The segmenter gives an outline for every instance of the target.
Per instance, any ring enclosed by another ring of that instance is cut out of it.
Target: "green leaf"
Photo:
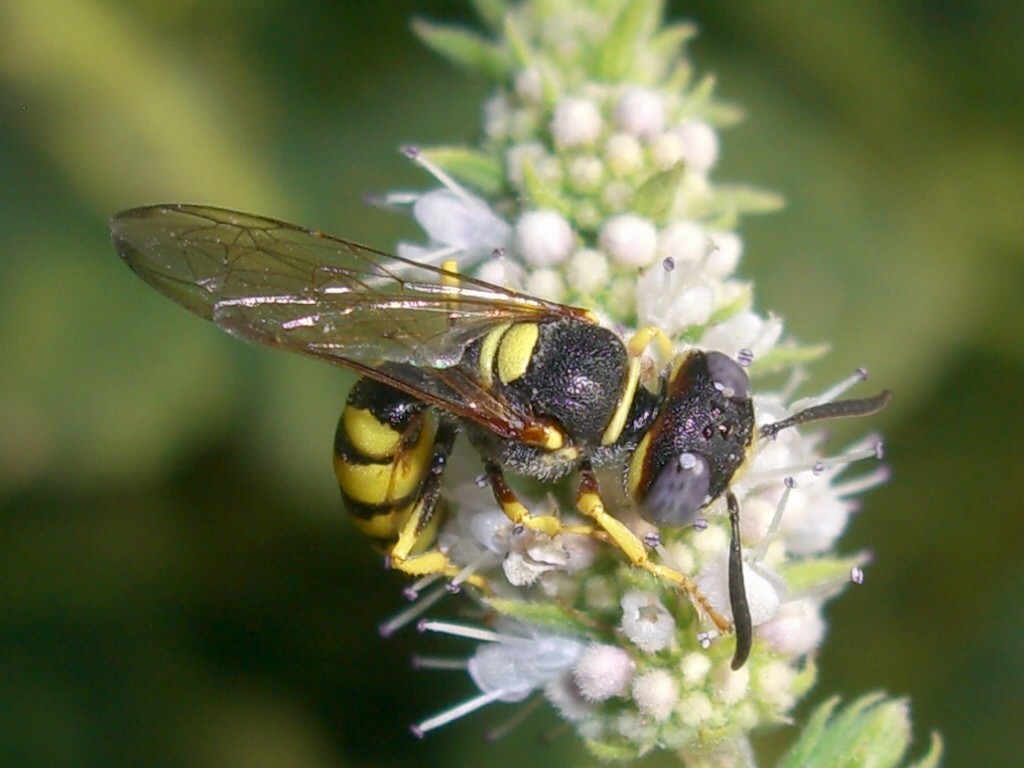
[[[818,669],[813,657],[809,656],[805,660],[801,669],[791,685],[791,693],[798,699],[802,699],[805,694],[811,689],[817,680],[817,675]]]
[[[511,15],[507,15],[504,20],[504,39],[516,68],[528,68],[533,64],[534,54]]]
[[[840,583],[843,579],[848,579],[852,568],[862,566],[870,560],[868,554],[859,554],[854,556],[845,558],[817,558],[793,561],[790,565],[786,566],[780,574],[785,580],[788,588],[794,593],[799,594],[817,585],[831,582]]]
[[[524,158],[522,162],[522,176],[528,199],[526,203],[532,208],[546,208],[554,210],[567,218],[571,216],[571,204],[560,194],[558,189],[546,182],[537,172],[532,161],[528,158]]]
[[[829,719],[839,703],[839,696],[834,696],[822,703],[812,714],[796,742],[784,757],[778,768],[785,768],[801,766],[805,765],[824,737]]]
[[[636,191],[633,201],[632,208],[639,215],[648,218],[657,223],[664,223],[665,216],[670,212],[681,182],[685,173],[685,165],[681,160],[668,168],[654,173],[643,182]]]
[[[739,313],[750,309],[753,299],[752,286],[748,283],[743,283],[733,299],[728,303],[716,309],[711,315],[707,323],[687,327],[687,329],[679,335],[681,341],[696,343],[704,334],[708,328],[722,323]]]
[[[634,0],[627,4],[614,23],[601,47],[593,72],[597,79],[613,82],[621,81],[632,75],[640,47],[651,27],[661,16],[662,8],[662,0]]]
[[[488,197],[498,195],[504,187],[505,179],[500,159],[481,151],[459,146],[438,146],[420,149],[420,155],[468,186]]]
[[[668,79],[666,73],[677,72],[679,64],[685,64],[686,69],[690,70],[690,65],[684,56],[684,50],[685,43],[697,35],[697,28],[695,24],[684,22],[667,25],[657,31],[648,43],[648,47],[656,56],[660,63],[658,70],[649,72],[647,79],[654,83]],[[685,83],[681,83],[679,88],[672,88],[676,84],[669,82],[662,82],[660,86],[666,90],[680,90]]]
[[[796,742],[779,764],[779,768],[895,768],[905,765],[902,761],[911,741],[912,732],[906,700],[886,698],[881,694],[872,694],[859,699],[837,713],[838,698],[834,698],[827,701],[816,710]],[[941,755],[941,741],[934,735],[929,751],[923,759],[907,768],[935,768]]]
[[[661,55],[677,58],[682,55],[685,43],[696,37],[698,30],[696,24],[689,22],[668,23],[657,31],[650,43],[651,49]]]
[[[492,32],[497,33],[501,31],[504,19],[508,11],[507,4],[504,0],[470,0],[471,3],[481,20]]]
[[[776,193],[749,185],[735,185],[723,184],[716,187],[712,205],[713,215],[730,224],[723,228],[731,228],[731,223],[741,214],[762,214],[775,212],[784,207],[785,201],[784,197]]]
[[[505,49],[475,33],[455,26],[439,24],[421,19],[414,19],[412,25],[413,32],[430,48],[456,66],[475,74],[479,74],[494,80],[503,80],[509,76],[512,68],[512,63]]]
[[[764,355],[755,359],[751,366],[751,374],[757,376],[791,368],[797,365],[813,362],[823,357],[831,349],[829,344],[817,344],[815,345],[797,345],[787,346],[777,345]]]
[[[941,761],[943,746],[942,737],[934,731],[931,735],[929,751],[920,760],[908,765],[907,768],[937,768]]]
[[[550,629],[573,635],[579,635],[590,631],[588,625],[571,612],[556,604],[492,598],[485,601],[487,605],[502,615],[510,617],[531,625]]]
[[[597,758],[606,763],[625,763],[636,759],[637,755],[637,747],[630,745],[626,745],[593,739],[585,741],[586,748]]]

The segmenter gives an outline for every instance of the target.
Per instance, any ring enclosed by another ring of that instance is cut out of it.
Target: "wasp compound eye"
[[[706,499],[710,488],[710,466],[704,458],[694,453],[686,452],[663,468],[652,485],[641,507],[641,514],[647,521],[659,526],[678,528],[693,524]]]
[[[749,379],[745,371],[735,360],[720,352],[711,351],[706,354],[706,362],[708,373],[715,387],[727,397],[735,399],[749,399]]]

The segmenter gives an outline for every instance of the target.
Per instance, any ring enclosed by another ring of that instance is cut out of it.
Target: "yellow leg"
[[[629,356],[629,366],[624,386],[615,412],[610,420],[602,437],[602,445],[612,445],[619,439],[628,417],[641,376],[641,357],[644,351],[651,342],[656,340],[664,357],[670,359],[674,351],[674,346],[669,338],[661,329],[654,326],[647,326],[637,331],[626,345],[627,352]]]
[[[562,524],[560,518],[552,515],[534,516],[522,503],[507,483],[499,466],[492,462],[485,462],[485,470],[496,499],[504,514],[515,524],[553,536],[563,533],[586,535],[595,535],[595,529],[590,526],[567,526]]]
[[[627,344],[627,350],[632,357],[639,357],[650,343],[657,340],[660,352],[666,359],[670,359],[674,354],[675,346],[671,340],[660,328],[653,326],[646,326],[635,333]]]
[[[643,542],[623,523],[608,513],[600,496],[596,478],[589,467],[585,466],[581,469],[581,480],[577,498],[577,508],[604,530],[615,545],[622,550],[634,566],[641,567],[657,577],[674,584],[686,593],[693,604],[710,618],[720,632],[728,632],[732,627],[731,622],[716,611],[689,577],[662,564],[651,561]]]
[[[436,548],[414,554],[410,554],[424,538],[434,539],[437,519],[431,506],[439,501],[436,495],[429,492],[420,496],[413,504],[412,509],[399,534],[398,539],[388,554],[389,567],[415,577],[419,577],[437,573],[451,579],[460,574],[462,569],[451,561],[445,553]],[[488,593],[491,591],[487,581],[478,574],[470,574],[463,581]]]
[[[418,494],[400,514],[405,520],[399,531],[397,540],[388,553],[389,567],[415,577],[420,577],[432,574],[441,574],[450,579],[460,575],[463,569],[451,561],[446,554],[435,546],[431,548],[443,517],[442,501],[440,492],[442,476],[458,432],[457,426],[451,420],[443,420],[439,426],[429,467]],[[490,593],[489,586],[484,578],[477,574],[468,574],[461,581]]]
[[[442,277],[442,284],[446,286],[457,287],[460,283],[458,262],[453,259],[443,261],[440,268],[446,272]]]

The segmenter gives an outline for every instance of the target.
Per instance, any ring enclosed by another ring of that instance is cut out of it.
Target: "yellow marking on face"
[[[493,385],[493,370],[494,362],[502,337],[511,327],[513,323],[509,322],[500,325],[488,332],[481,343],[479,358],[479,373],[481,382],[486,389],[491,389]]]
[[[378,460],[383,460],[395,455],[401,447],[402,434],[378,420],[369,410],[346,405],[342,417],[343,425],[347,436],[354,449],[363,457]]]
[[[372,505],[392,503],[407,497],[417,489],[430,460],[437,426],[431,420],[424,424],[417,443],[406,451],[399,454],[393,462],[363,464],[352,462],[336,457],[335,468],[338,481],[348,496],[358,503]]]
[[[515,381],[525,374],[531,359],[539,337],[539,326],[534,323],[519,323],[510,328],[502,337],[497,357],[498,377],[502,383],[507,384]]]
[[[652,430],[648,430],[640,441],[631,459],[626,480],[626,490],[631,499],[638,500],[637,495],[642,476],[647,454],[650,446]]]

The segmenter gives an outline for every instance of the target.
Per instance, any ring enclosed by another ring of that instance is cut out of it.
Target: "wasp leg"
[[[731,628],[731,622],[717,612],[689,577],[669,567],[651,560],[643,543],[628,527],[608,512],[600,495],[597,480],[589,463],[585,462],[580,469],[580,483],[577,495],[577,507],[581,513],[592,519],[630,560],[633,565],[644,569],[656,576],[675,585],[685,592],[693,604],[710,618],[720,632],[728,632]]]
[[[485,473],[497,501],[503,513],[515,524],[553,536],[563,533],[586,535],[595,535],[595,529],[590,526],[568,526],[563,524],[559,518],[553,515],[533,515],[518,498],[514,491],[508,484],[500,467],[495,462],[485,461]]]
[[[628,370],[618,405],[607,426],[601,441],[602,445],[612,445],[618,441],[625,426],[642,375],[642,354],[652,341],[657,341],[660,351],[665,358],[671,358],[674,348],[672,342],[662,330],[654,326],[647,326],[637,331],[631,338],[626,347],[629,358]]]
[[[659,328],[655,326],[646,326],[637,331],[630,339],[627,345],[627,350],[631,357],[639,357],[651,342],[656,340],[663,356],[670,359],[674,352],[674,345],[667,335]]]
[[[451,561],[445,553],[436,548],[418,552],[417,548],[432,545],[440,519],[439,505],[443,503],[441,497],[441,482],[458,430],[456,423],[444,418],[439,425],[430,462],[419,493],[401,514],[408,515],[399,532],[397,540],[390,550],[388,556],[389,566],[412,576],[421,576],[438,573],[452,579],[463,570]],[[463,581],[488,592],[487,582],[478,574],[469,574]]]

